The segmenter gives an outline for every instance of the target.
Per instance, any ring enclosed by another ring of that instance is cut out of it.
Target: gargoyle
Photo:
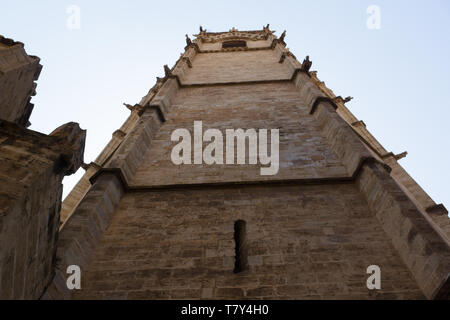
[[[301,70],[305,72],[309,72],[309,71],[311,67],[312,63],[309,59],[309,56],[305,56],[307,57],[303,60]]]
[[[166,77],[168,77],[172,76],[172,72],[168,66],[169,65],[164,65],[165,78]]]

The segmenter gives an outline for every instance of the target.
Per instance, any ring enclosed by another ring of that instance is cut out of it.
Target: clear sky
[[[321,0],[317,1],[168,1],[61,1],[1,0],[0,34],[24,43],[28,53],[39,56],[44,67],[38,81],[37,94],[32,100],[35,106],[31,119],[33,130],[48,133],[63,123],[74,121],[87,131],[85,162],[93,161],[130,113],[121,103],[137,104],[153,85],[157,76],[163,76],[163,64],[174,65],[185,45],[184,35],[197,33],[199,24],[211,31],[227,31],[233,27],[239,30],[256,30],[268,23],[279,34],[287,29],[286,44],[300,61],[308,54],[320,79],[338,95],[355,97],[347,106],[356,116],[365,122],[368,128],[387,150],[396,153],[408,151],[408,156],[399,162],[436,202],[450,207],[449,176],[447,169],[450,159],[448,126],[450,122],[450,0],[409,1]],[[80,29],[67,28],[67,8],[72,5],[80,7]],[[380,29],[369,29],[366,23],[369,15],[366,11],[371,4],[380,8]],[[76,174],[64,180],[65,196],[82,174],[82,168]]]

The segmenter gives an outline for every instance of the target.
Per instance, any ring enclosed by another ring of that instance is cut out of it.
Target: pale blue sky
[[[200,23],[210,31],[226,31],[233,27],[242,30],[256,30],[268,23],[279,33],[287,29],[286,44],[300,61],[308,54],[320,79],[338,95],[355,97],[348,105],[350,109],[388,150],[397,153],[408,151],[408,156],[400,162],[436,202],[450,206],[450,196],[447,185],[450,178],[447,165],[450,161],[447,126],[450,121],[450,2],[445,0],[410,1],[253,1],[45,1],[1,0],[0,34],[25,43],[27,53],[39,56],[44,67],[38,82],[37,95],[33,99],[35,109],[31,117],[31,129],[47,133],[62,124],[71,121],[78,122],[87,132],[85,162],[92,162],[109,140],[113,132],[120,127],[130,112],[121,103],[137,103],[155,83],[155,77],[163,74],[163,64],[174,65],[185,44],[184,35],[197,33]],[[381,30],[370,30],[366,27],[367,7],[373,4],[381,8]],[[66,26],[67,15],[66,10],[69,5],[78,5],[81,10],[81,30],[69,30]],[[83,170],[79,169],[77,174],[65,179],[65,194],[79,178]]]

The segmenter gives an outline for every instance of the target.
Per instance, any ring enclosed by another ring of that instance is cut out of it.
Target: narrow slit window
[[[242,47],[246,47],[247,46],[246,41],[239,40],[235,40],[233,41],[226,41],[222,43],[222,47],[223,49],[228,48]]]
[[[235,252],[235,264],[234,273],[238,273],[244,271],[248,269],[247,248],[246,222],[243,220],[239,220],[235,222],[234,227]]]

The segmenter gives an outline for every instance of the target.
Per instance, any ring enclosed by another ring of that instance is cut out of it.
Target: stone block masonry
[[[81,164],[84,147],[85,131],[80,130],[78,124],[70,123],[57,129],[49,136],[25,129],[11,122],[0,120],[0,160],[2,164],[0,173],[0,299],[37,299],[41,296],[53,277],[54,273],[59,224],[59,213],[61,205],[62,189],[62,180],[64,176],[75,172]]]
[[[408,299],[425,297],[376,217],[368,210],[366,201],[354,183],[318,185],[267,186],[198,188],[189,190],[137,191],[125,195],[84,272],[81,291],[75,293],[74,298],[129,299],[153,299],[157,298],[184,299],[212,298],[217,299],[249,298],[290,299],[354,299],[381,298]],[[234,224],[238,220],[246,220],[249,270],[237,274],[233,272],[235,259]],[[380,265],[382,272],[382,290],[370,292],[366,286],[366,268],[373,264]]]
[[[311,62],[307,57],[302,65],[268,27],[258,31],[200,32],[193,41],[187,37],[185,51],[173,68],[164,67],[164,74],[137,105],[128,105],[131,115],[94,163],[88,166],[85,176],[64,205],[65,219],[58,244],[56,276],[42,298],[94,299],[449,299],[450,243],[447,225],[441,218],[445,208],[432,200],[397,162],[401,157],[385,150],[362,124],[345,106],[347,99],[337,96],[319,80],[316,72],[310,72]],[[247,165],[205,164],[175,165],[171,160],[171,133],[178,128],[190,129],[195,121],[202,121],[203,129],[279,129],[279,172],[272,176],[261,176],[258,167]],[[69,291],[65,286],[65,268],[72,264],[80,265],[82,272],[81,290]],[[366,286],[367,267],[378,265],[381,271],[381,290],[371,290]]]
[[[35,93],[36,82],[42,67],[39,63],[39,58],[27,54],[22,43],[0,36],[0,210],[0,299],[39,299],[54,278],[56,262],[56,252],[59,230],[62,189],[62,180],[64,176],[74,173],[83,163],[85,132],[75,123],[69,123],[61,126],[48,135],[26,129],[33,106],[30,100]]]

